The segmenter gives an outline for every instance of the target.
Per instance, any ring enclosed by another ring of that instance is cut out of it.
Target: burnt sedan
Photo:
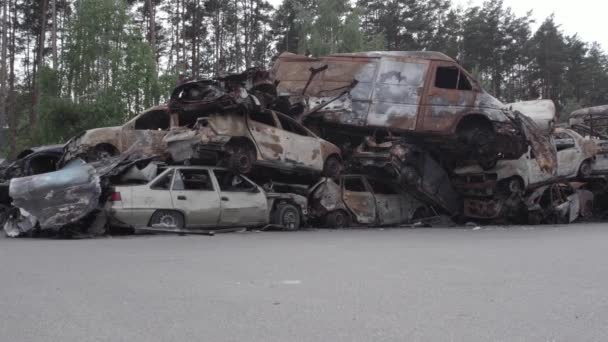
[[[209,162],[223,164],[241,173],[249,173],[255,165],[291,172],[311,172],[332,177],[338,176],[343,168],[340,150],[337,146],[320,138],[290,117],[271,110],[260,110],[244,113],[235,111],[211,114],[198,119],[194,128],[182,127],[174,129],[164,138],[173,162],[182,163],[200,163]]]
[[[337,228],[348,227],[352,225],[378,226],[387,225],[397,225],[411,222],[415,218],[422,218],[429,208],[413,197],[401,190],[398,185],[371,177],[363,175],[343,175],[336,181],[328,178],[324,179],[311,188],[309,199],[311,210],[310,216],[321,220],[324,227]]]

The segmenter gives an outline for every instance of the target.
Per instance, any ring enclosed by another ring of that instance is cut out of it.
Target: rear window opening
[[[170,126],[170,117],[166,111],[162,110],[158,110],[156,111],[152,111],[145,113],[138,118],[135,122],[135,130],[168,130]]]
[[[29,162],[30,171],[32,175],[36,175],[51,172],[57,170],[56,165],[60,157],[58,156],[41,156],[32,158]]]
[[[249,114],[249,118],[254,121],[264,124],[269,126],[276,127],[276,124],[274,119],[271,113],[267,112],[259,111],[261,112],[252,112]]]
[[[367,192],[365,186],[360,178],[345,178],[344,181],[344,188],[346,191],[355,192]]]
[[[436,88],[447,89],[472,90],[471,84],[466,76],[456,67],[438,67],[436,72],[435,85]]]

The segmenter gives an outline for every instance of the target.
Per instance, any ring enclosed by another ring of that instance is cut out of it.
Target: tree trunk
[[[51,37],[52,45],[52,65],[53,69],[57,70],[58,68],[58,62],[57,39],[57,7],[56,9],[57,0],[52,0],[52,33]]]
[[[42,0],[42,3],[40,17],[40,30],[38,38],[38,42],[36,60],[33,68],[33,72],[32,76],[33,80],[33,85],[32,106],[30,112],[29,120],[30,128],[34,128],[36,127],[40,98],[40,83],[38,79],[41,66],[42,67],[43,63],[46,27],[46,15],[48,3],[48,0]]]
[[[7,69],[8,31],[9,27],[8,22],[8,0],[5,0],[2,6],[2,26],[1,48],[0,57],[1,58],[0,65],[0,130],[4,135],[4,131],[7,121],[7,107],[6,103],[7,97]],[[5,143],[4,138],[0,139],[0,143]]]
[[[149,36],[149,43],[154,54],[155,61],[157,59],[156,42],[156,30],[155,9],[155,5],[154,0],[147,0],[148,9],[149,13],[149,28],[148,32]]]
[[[11,6],[12,10],[11,31],[11,36],[10,53],[9,57],[10,61],[9,84],[8,109],[9,116],[10,132],[11,139],[10,140],[10,148],[9,157],[15,157],[17,150],[17,129],[18,131],[17,123],[18,123],[16,110],[15,109],[15,67],[16,41],[15,27],[17,20],[17,10],[15,1],[13,0]]]

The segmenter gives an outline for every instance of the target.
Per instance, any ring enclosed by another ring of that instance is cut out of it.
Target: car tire
[[[324,226],[331,228],[346,228],[350,226],[350,216],[345,211],[341,210],[337,210],[329,213],[324,217]]]
[[[579,178],[588,178],[591,176],[592,172],[592,166],[590,161],[588,160],[586,160],[582,162],[579,168],[578,175]]]
[[[149,223],[150,227],[154,227],[155,225],[163,227],[170,228],[183,229],[185,225],[184,222],[184,216],[179,212],[172,210],[157,210],[152,216]]]
[[[343,169],[343,166],[341,161],[339,157],[332,155],[327,158],[324,164],[323,172],[323,176],[335,179],[339,177]]]
[[[508,195],[523,194],[525,191],[525,187],[522,179],[517,176],[515,176],[503,180],[499,182],[499,189],[504,193]]]
[[[282,227],[286,230],[290,231],[294,231],[299,229],[301,224],[301,217],[299,209],[295,205],[287,203],[283,203],[278,205],[275,211],[273,223]]]
[[[229,154],[227,158],[227,167],[237,172],[242,174],[246,174],[250,173],[253,167],[254,163],[256,159],[255,153],[252,149],[245,146],[236,146]]]

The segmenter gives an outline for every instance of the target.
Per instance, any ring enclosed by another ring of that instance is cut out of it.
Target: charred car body
[[[519,158],[515,160],[500,160],[493,169],[484,171],[477,165],[457,168],[454,171],[458,178],[457,183],[465,193],[475,195],[475,189],[480,189],[484,191],[491,191],[493,186],[502,186],[511,193],[522,192],[530,188],[560,180],[572,179],[577,177],[584,179],[592,175],[592,168],[598,148],[593,140],[587,139],[570,129],[558,128],[552,134],[551,140],[555,147],[557,162],[556,173],[545,172],[535,158],[531,149]],[[486,185],[481,187],[480,183]]]
[[[185,128],[173,130],[164,138],[174,162],[209,160],[216,162],[224,161],[227,166],[242,173],[249,173],[255,164],[290,171],[309,171],[333,177],[337,176],[341,170],[340,148],[318,137],[312,132],[285,115],[269,110],[260,110],[247,113],[216,113],[199,119],[193,129]]]
[[[50,145],[48,146],[35,147],[23,151],[17,155],[16,159],[12,162],[5,162],[3,166],[0,166],[0,183],[7,181],[13,178],[22,177],[44,173],[54,171],[57,169],[58,163],[63,153],[64,145]]]
[[[341,170],[340,148],[320,138],[291,118],[278,112],[267,109],[274,96],[274,86],[268,78],[268,73],[254,68],[242,74],[206,81],[189,82],[179,86],[173,91],[170,101],[170,107],[179,124],[179,128],[175,128],[163,139],[168,147],[172,162],[178,163],[191,162],[199,162],[216,164],[221,163],[242,173],[249,173],[255,164],[285,171],[309,171],[337,176]]]
[[[88,161],[96,161],[115,156],[128,151],[135,152],[141,157],[160,156],[165,156],[166,148],[162,140],[171,126],[171,117],[167,106],[157,106],[145,111],[121,126],[97,128],[86,131],[73,138],[66,144],[62,164],[66,163],[73,159],[79,158]]]
[[[311,188],[309,196],[309,204],[311,208],[310,216],[320,221],[324,226],[334,228],[348,227],[352,225],[373,225],[377,226],[390,225],[397,225],[411,222],[412,219],[424,216],[428,207],[402,190],[396,184],[363,175],[342,175],[336,180],[325,178]]]
[[[323,127],[333,126],[337,132],[345,128],[351,136],[354,130],[364,136],[380,132],[386,135],[399,136],[411,141],[420,142],[429,148],[460,155],[473,154],[482,165],[492,165],[498,157],[516,158],[525,152],[528,138],[517,115],[496,99],[484,91],[476,80],[454,60],[438,52],[367,52],[363,53],[341,54],[318,58],[312,58],[286,53],[282,54],[273,65],[272,76],[277,84],[278,107],[313,126],[317,121]]]

